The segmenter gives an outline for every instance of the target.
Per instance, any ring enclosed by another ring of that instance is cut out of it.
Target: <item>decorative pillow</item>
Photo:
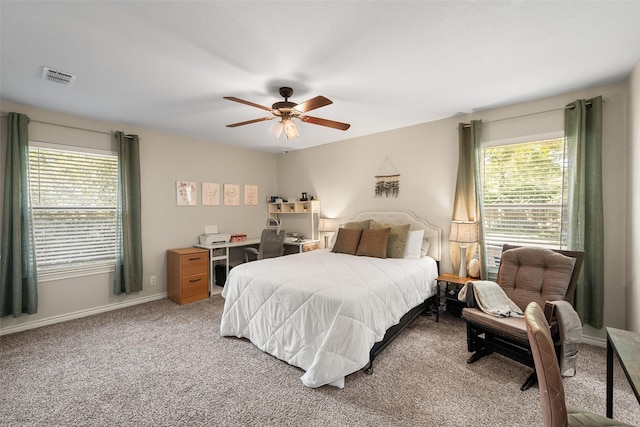
[[[370,229],[366,229],[362,230],[362,234],[360,239],[356,253],[357,256],[364,256],[382,258],[386,258],[387,252],[387,246],[390,233],[390,228],[386,228],[384,229],[378,229],[374,230]]]
[[[377,222],[372,220],[369,229],[378,229],[391,228],[387,248],[387,258],[403,258],[406,244],[407,236],[410,226],[410,224],[406,224],[400,225]]]
[[[421,253],[421,257],[423,257],[427,256],[430,248],[430,242],[431,244],[430,238],[426,238],[428,239],[423,239],[422,244]]]
[[[332,252],[339,253],[343,253],[348,254],[355,255],[357,250],[360,239],[361,238],[362,230],[358,230],[341,228],[338,231],[336,241],[333,247]]]
[[[408,232],[404,255],[403,258],[408,259],[418,259],[421,257],[422,243],[424,235],[424,230],[422,229],[420,230],[411,230]]]
[[[373,220],[366,220],[362,221],[358,221],[346,223],[343,227],[343,228],[348,229],[368,229],[370,228],[370,224]]]

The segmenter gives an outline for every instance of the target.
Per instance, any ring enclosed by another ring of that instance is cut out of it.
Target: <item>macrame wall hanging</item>
[[[388,157],[386,157],[378,173],[375,177],[376,182],[375,185],[375,197],[398,197],[399,191],[399,179],[400,175],[397,170]]]

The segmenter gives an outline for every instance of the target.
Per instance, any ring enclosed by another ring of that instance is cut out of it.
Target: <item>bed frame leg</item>
[[[368,375],[372,375],[373,373],[373,363],[371,360],[363,369],[366,374]]]

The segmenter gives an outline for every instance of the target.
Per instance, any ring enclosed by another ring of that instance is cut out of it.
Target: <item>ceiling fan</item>
[[[278,92],[285,100],[274,103],[271,107],[268,107],[234,97],[223,97],[225,99],[237,102],[271,112],[272,116],[269,116],[242,122],[226,125],[228,127],[236,127],[268,120],[279,119],[278,123],[271,127],[270,131],[277,137],[281,136],[283,129],[287,139],[296,139],[299,135],[298,131],[293,119],[295,118],[307,123],[319,125],[336,129],[343,130],[349,129],[350,124],[304,115],[306,112],[332,104],[332,101],[321,95],[299,104],[287,100],[294,94],[292,88],[288,87],[281,87]]]

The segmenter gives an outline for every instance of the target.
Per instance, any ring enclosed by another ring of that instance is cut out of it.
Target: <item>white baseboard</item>
[[[600,338],[595,337],[583,336],[582,342],[586,344],[588,344],[601,347],[606,347],[606,339]]]
[[[124,302],[115,303],[93,308],[51,317],[3,329],[0,330],[0,336],[28,330],[80,318],[86,317],[97,314],[136,305],[167,298],[167,293],[165,292],[145,297],[128,300]]]

